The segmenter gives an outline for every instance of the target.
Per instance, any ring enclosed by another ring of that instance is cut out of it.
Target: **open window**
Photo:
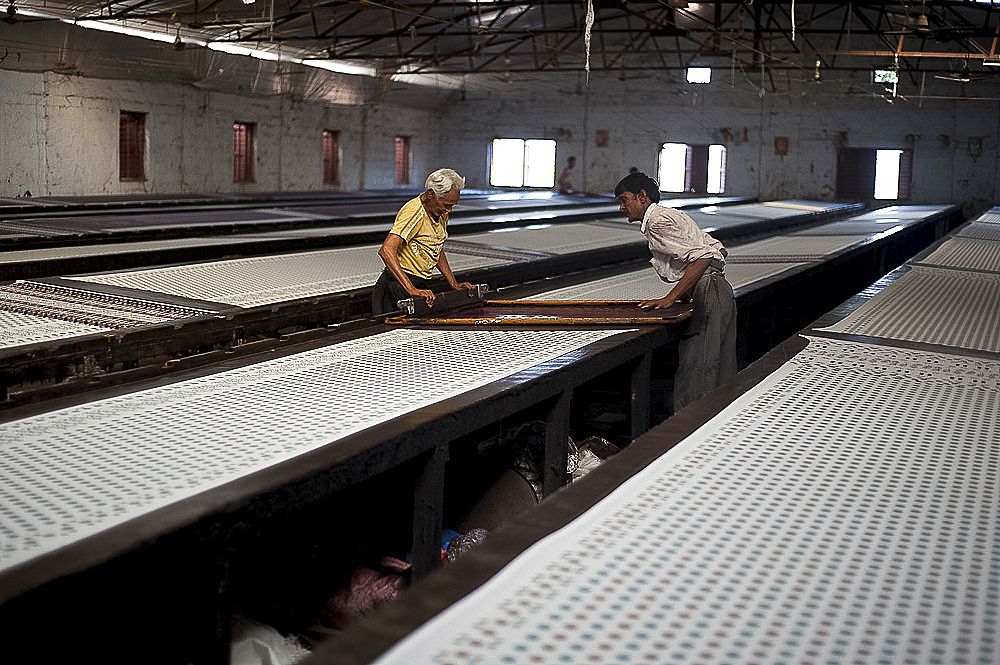
[[[843,148],[838,152],[837,197],[843,200],[862,201],[871,199],[884,200],[908,200],[911,195],[912,167],[912,150],[903,149],[851,148]]]
[[[899,81],[898,73],[896,70],[886,69],[873,69],[873,83],[880,84],[897,84]]]
[[[698,66],[691,66],[686,68],[686,80],[688,83],[699,84],[707,84],[711,82],[712,70],[710,67]]]
[[[659,159],[658,176],[661,191],[670,192],[689,192],[699,194],[722,194],[725,188],[726,154],[725,146],[719,144],[701,145],[693,145],[678,143],[664,143],[661,147]]]
[[[555,183],[555,165],[556,141],[545,139],[525,139],[497,138],[492,141],[490,164],[490,185],[497,187],[527,187],[552,188]]]

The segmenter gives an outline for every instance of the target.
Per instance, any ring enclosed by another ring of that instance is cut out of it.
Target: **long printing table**
[[[101,616],[122,589],[76,582],[102,567],[101,583],[113,578],[114,561],[135,551],[154,552],[166,541],[199,544],[188,553],[203,567],[190,579],[181,580],[193,594],[186,600],[220,619],[214,591],[225,587],[227,554],[240,537],[231,537],[235,523],[265,512],[271,518],[319,493],[334,491],[360,477],[410,460],[414,494],[432,500],[440,485],[442,459],[439,446],[420,448],[429,440],[447,439],[493,419],[542,403],[549,419],[548,441],[564,441],[566,405],[574,387],[618,366],[631,366],[632,395],[646,395],[650,350],[668,342],[674,333],[659,326],[650,330],[625,332],[587,331],[599,336],[592,341],[577,340],[571,351],[499,380],[418,410],[418,415],[401,415],[363,430],[331,435],[299,453],[243,468],[236,450],[226,446],[207,467],[233,462],[240,476],[210,487],[169,485],[188,472],[168,474],[164,488],[144,464],[157,464],[154,450],[177,430],[191,446],[224,434],[258,447],[277,439],[273,429],[258,426],[272,420],[292,423],[293,439],[312,426],[288,400],[314,406],[356,387],[357,376],[349,374],[348,383],[325,386],[318,396],[307,390],[311,375],[285,374],[295,392],[283,395],[277,374],[224,374],[212,385],[208,378],[221,369],[240,369],[249,359],[201,370],[194,402],[166,400],[175,418],[166,420],[154,406],[178,377],[159,381],[164,391],[129,398],[121,388],[59,404],[66,408],[27,407],[5,414],[12,461],[21,458],[16,446],[37,441],[30,464],[19,465],[1,486],[12,492],[1,504],[11,508],[9,533],[22,533],[18,507],[42,506],[25,539],[4,539],[9,565],[0,575],[6,631],[35,636],[49,609],[76,597],[65,589],[99,590],[108,600],[92,599],[90,616]],[[130,444],[140,462],[138,473],[108,485],[149,503],[137,513],[98,507],[75,520],[75,504],[62,502],[61,486],[93,490],[102,502],[109,490],[96,490],[89,485],[87,458],[92,449],[79,445],[98,434],[98,450],[112,471],[130,461]],[[489,367],[521,353],[525,338],[507,346],[475,336],[478,331],[446,331],[470,336],[460,348],[472,355],[486,348],[497,352],[483,360]],[[413,541],[419,569],[428,567],[437,550],[431,513],[413,521]],[[202,617],[189,618],[191,641],[204,640]],[[461,354],[432,371],[458,372],[467,355]],[[24,498],[51,486],[57,490],[33,503]],[[398,368],[411,360],[404,354],[385,365]],[[167,506],[155,503],[175,490],[181,492]],[[166,456],[185,463],[186,448]],[[541,340],[560,337],[558,331],[532,331],[542,333]],[[305,344],[313,349],[330,345],[328,339]],[[167,565],[161,572],[170,580],[178,572]],[[528,349],[548,347],[547,342],[535,340]],[[178,610],[185,606],[170,599],[165,606]],[[366,407],[379,392],[363,394]],[[633,414],[642,413],[641,402],[632,403]],[[24,491],[25,479],[40,483]],[[301,363],[314,370],[314,356]],[[353,464],[364,470],[353,476],[349,470]],[[549,479],[560,479],[558,469],[551,470]],[[435,331],[417,331],[432,340]],[[261,405],[261,413],[245,407]],[[228,397],[217,403],[214,394]],[[197,407],[194,416],[184,408]]]
[[[379,664],[585,662],[994,662],[999,654],[997,557],[998,444],[1000,361],[943,358],[934,354],[814,338],[800,341],[805,347],[713,418],[567,526],[536,543],[480,587],[378,659]],[[416,627],[416,606],[425,611],[458,586],[456,582],[426,588],[411,603],[380,617],[381,641],[368,634],[324,648],[315,663],[365,662],[388,637]],[[968,405],[970,412],[944,430],[930,426],[949,402]],[[674,423],[649,435],[647,445],[663,449],[677,439],[684,426]],[[587,502],[569,490],[549,508],[559,517]],[[483,571],[473,565],[448,571],[459,577]]]
[[[412,490],[411,550],[417,577],[438,564],[446,464],[451,443],[484,426],[529,410],[545,419],[543,487],[550,493],[565,482],[568,421],[574,388],[609,372],[625,369],[624,393],[633,395],[627,410],[634,436],[648,429],[651,353],[676,338],[675,326],[659,325],[625,330],[426,330],[378,328],[294,345],[134,386],[123,386],[4,411],[0,431],[0,625],[5,639],[42,640],[52,609],[87,599],[87,612],[61,631],[63,642],[47,646],[57,655],[109,625],[122,637],[105,656],[110,660],[152,661],[221,662],[228,649],[230,562],[254,544],[259,525],[271,524],[368,479],[391,474]],[[156,635],[172,635],[162,653],[151,653],[142,630],[152,624]]]
[[[998,247],[965,242],[997,235],[993,219],[964,227],[766,354],[727,385],[682,410],[590,474],[515,521],[447,569],[423,580],[411,592],[326,643],[309,664],[644,662],[757,663],[992,663],[1000,661],[1000,321],[1000,272],[990,260]]]
[[[373,244],[107,273],[19,281],[0,287],[0,365],[0,397],[7,396],[7,403],[79,389],[79,380],[89,366],[101,371],[85,375],[91,380],[124,381],[165,368],[172,369],[208,360],[205,354],[244,353],[248,342],[343,322],[370,314],[369,292],[383,267]],[[580,272],[642,259],[649,254],[637,226],[620,222],[595,221],[552,224],[556,211],[531,211],[521,214],[469,216],[451,226],[481,225],[494,231],[449,238],[448,251],[451,267],[467,281],[487,282],[494,288],[571,274],[580,280]],[[381,241],[388,227],[359,225],[323,230],[306,229],[244,235],[237,238],[190,238],[83,247],[63,247],[2,254],[0,263],[9,264],[11,275],[25,277],[17,266],[48,265],[42,272],[59,267],[94,271],[111,267],[103,263],[103,252],[149,254],[156,261],[167,260],[159,251],[169,246],[186,252],[224,242],[258,242],[273,253],[303,233],[337,236],[345,243],[359,242],[363,231],[373,234],[367,242]],[[773,203],[744,213],[718,233],[744,233],[739,229],[820,222],[858,207],[850,204]],[[587,208],[559,211],[559,218],[595,216]],[[108,326],[109,317],[134,322]],[[160,305],[170,305],[175,314],[163,316]]]

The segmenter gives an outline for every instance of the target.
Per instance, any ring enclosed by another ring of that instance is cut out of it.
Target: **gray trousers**
[[[679,363],[674,380],[674,411],[697,399],[715,387],[733,378],[737,371],[736,352],[736,306],[732,287],[723,273],[710,268],[698,281],[693,292],[694,311],[678,344]]]

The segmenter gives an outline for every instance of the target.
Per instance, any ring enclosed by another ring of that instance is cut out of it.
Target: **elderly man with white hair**
[[[426,179],[424,192],[404,205],[397,214],[394,224],[378,253],[386,267],[375,284],[372,296],[372,308],[375,315],[397,310],[396,301],[410,297],[424,298],[428,306],[432,306],[435,298],[429,281],[436,266],[452,289],[474,290],[474,286],[467,282],[457,282],[448,263],[443,247],[447,234],[448,217],[454,205],[458,202],[465,179],[452,169],[444,168],[432,172]]]

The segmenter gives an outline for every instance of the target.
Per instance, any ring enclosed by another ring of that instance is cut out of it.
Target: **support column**
[[[448,457],[448,444],[439,444],[431,451],[425,454],[419,465],[414,485],[413,523],[412,538],[412,574],[415,581],[440,566],[440,553],[442,532],[445,468]]]
[[[567,451],[568,425],[570,410],[571,391],[567,390],[561,393],[555,398],[545,416],[546,423],[545,436],[545,454],[543,476],[543,492],[546,497],[564,485],[567,471]]]
[[[652,351],[647,351],[637,361],[632,368],[630,374],[630,409],[629,418],[631,439],[633,440],[648,430],[650,425],[651,383]]]

